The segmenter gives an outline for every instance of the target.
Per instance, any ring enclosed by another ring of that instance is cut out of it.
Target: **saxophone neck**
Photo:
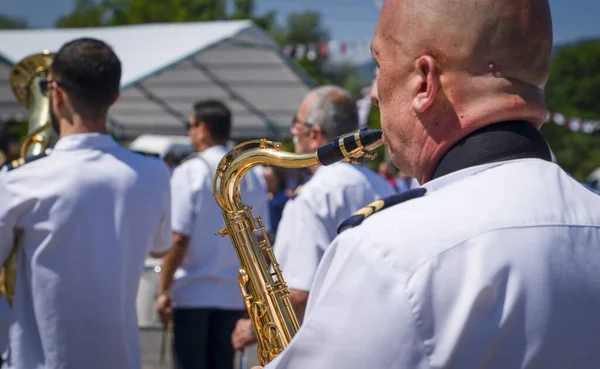
[[[264,139],[248,141],[236,146],[227,153],[218,166],[213,186],[213,191],[217,202],[224,211],[233,211],[240,210],[243,206],[241,199],[240,188],[242,178],[249,170],[258,165],[270,165],[285,168],[305,168],[320,165],[329,165],[339,161],[358,163],[363,158],[373,159],[377,155],[372,151],[382,145],[382,132],[378,130],[361,129],[338,137],[327,144],[320,147],[314,154],[297,154],[279,150],[282,145]]]
[[[272,142],[265,139],[248,141],[236,146],[228,152],[218,165],[215,178],[213,185],[213,190],[216,201],[223,210],[228,211],[234,211],[239,210],[243,207],[240,190],[243,177],[254,167],[261,165],[269,165],[287,168],[304,168],[320,164],[316,154],[298,154],[282,151],[279,143]]]

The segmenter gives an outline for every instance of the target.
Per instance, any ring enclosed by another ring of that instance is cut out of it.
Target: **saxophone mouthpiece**
[[[339,136],[329,143],[320,147],[317,151],[317,158],[322,165],[329,165],[339,161],[345,161],[354,163],[364,156],[372,160],[375,156],[371,151],[382,145],[382,131],[363,128],[354,132]]]

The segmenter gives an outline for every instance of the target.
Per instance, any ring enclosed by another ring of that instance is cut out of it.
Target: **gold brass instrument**
[[[28,135],[21,148],[21,157],[35,156],[43,153],[52,145],[56,142],[58,138],[51,126],[49,101],[48,97],[41,92],[39,85],[39,81],[45,79],[55,54],[46,50],[44,52],[28,56],[15,65],[12,69],[11,73],[10,82],[13,93],[20,104],[27,108],[30,112]]]
[[[26,57],[13,67],[11,71],[10,82],[12,90],[18,102],[30,111],[30,116],[28,128],[28,136],[22,145],[21,150],[21,161],[30,156],[35,156],[46,152],[48,148],[56,142],[58,138],[51,126],[49,100],[42,92],[38,82],[46,77],[55,54],[45,51]],[[19,241],[19,234],[15,234],[14,246],[0,273],[0,296],[5,295],[10,306],[12,307],[16,277],[17,262],[16,258]]]
[[[376,155],[373,151],[382,144],[381,131],[362,129],[339,137],[329,143],[319,148],[315,154],[296,154],[280,151],[280,144],[263,139],[244,142],[233,148],[219,163],[213,185],[215,198],[222,211],[226,227],[216,234],[223,236],[229,235],[237,254],[241,267],[238,272],[239,285],[258,340],[258,358],[263,366],[272,360],[287,347],[299,328],[299,323],[292,306],[289,296],[289,292],[260,218],[254,218],[251,212],[252,208],[242,202],[240,189],[243,176],[255,165],[270,165],[288,168],[303,168],[319,165],[327,165],[340,161],[359,163],[362,158],[373,159]]]

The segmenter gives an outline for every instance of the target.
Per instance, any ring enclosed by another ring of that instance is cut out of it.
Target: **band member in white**
[[[187,131],[196,152],[175,169],[172,175],[172,211],[173,247],[164,260],[159,286],[160,295],[157,301],[157,310],[166,325],[172,317],[176,359],[181,369],[222,369],[233,368],[234,352],[230,340],[236,321],[241,318],[245,308],[236,275],[240,264],[231,240],[214,234],[225,227],[221,211],[215,200],[213,192],[213,182],[218,164],[228,151],[227,142],[230,136],[232,119],[230,110],[220,101],[209,100],[196,102]],[[254,207],[253,214],[262,218],[265,224],[269,224],[266,183],[256,170],[251,170],[244,178],[242,186],[242,198],[245,203]]]
[[[19,234],[18,255],[18,272],[14,304],[15,322],[10,328],[9,354],[4,368],[141,368],[139,333],[136,316],[136,294],[145,259],[149,253],[160,258],[170,247],[170,195],[168,171],[163,161],[132,152],[119,145],[106,131],[107,112],[119,95],[121,63],[109,46],[98,40],[86,38],[68,42],[58,50],[47,78],[41,85],[49,97],[53,128],[61,135],[50,155],[34,157],[22,165],[9,164],[0,171],[0,261],[4,262],[13,248],[14,235]]]
[[[314,279],[303,325],[286,350],[265,367],[269,369],[343,368],[348,369],[381,368],[593,368],[600,362],[600,251],[600,199],[552,162],[548,146],[539,131],[545,118],[544,89],[548,78],[552,48],[552,27],[548,0],[482,0],[470,2],[454,0],[386,0],[382,8],[371,49],[380,71],[371,98],[380,108],[385,141],[394,165],[424,185],[410,191],[414,198],[382,209],[341,233],[327,250]]]
[[[290,297],[298,318],[302,319],[313,279],[319,263],[324,252],[336,235],[337,228],[343,220],[362,207],[375,200],[393,194],[394,188],[374,171],[364,166],[339,162],[328,166],[316,166],[311,168],[312,176],[302,187],[295,198],[289,200],[285,207],[277,232],[277,237],[274,247],[275,254],[291,293]],[[358,129],[358,115],[356,105],[351,95],[343,89],[335,86],[322,86],[312,91],[306,96],[293,120],[291,129],[296,153],[313,153],[320,147],[338,136]],[[249,318],[239,322],[232,339],[235,348],[239,350],[255,340],[250,328]]]

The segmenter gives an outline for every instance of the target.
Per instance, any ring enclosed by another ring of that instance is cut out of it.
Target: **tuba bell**
[[[58,137],[51,126],[49,100],[47,96],[42,93],[39,82],[47,77],[51,65],[55,54],[46,50],[41,53],[35,54],[24,58],[12,68],[10,76],[10,84],[14,95],[19,103],[29,110],[30,116],[28,127],[28,135],[21,147],[21,157],[15,161],[23,161],[28,157],[47,153],[48,149],[56,143]],[[12,307],[16,280],[18,247],[20,233],[15,233],[14,246],[0,273],[0,296],[6,296],[8,304]]]

